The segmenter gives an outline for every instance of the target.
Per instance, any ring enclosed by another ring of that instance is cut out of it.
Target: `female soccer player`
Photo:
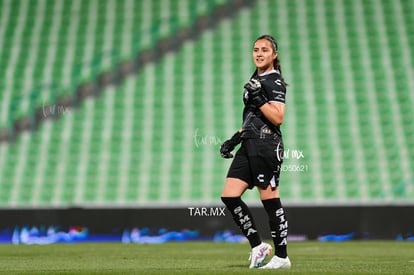
[[[249,82],[244,85],[244,104],[242,128],[221,145],[220,152],[223,158],[233,158],[232,151],[241,142],[241,147],[237,152],[228,172],[221,199],[231,213],[234,220],[248,240],[252,249],[250,256],[250,268],[280,269],[291,268],[291,263],[287,255],[287,241],[288,223],[280,200],[278,187],[280,170],[283,159],[283,143],[280,128],[284,118],[286,85],[281,73],[281,66],[278,57],[278,46],[276,40],[271,35],[263,35],[256,39],[253,48],[253,59],[256,69]],[[242,201],[241,196],[247,190],[257,186],[262,203],[268,215],[272,239],[275,247],[275,255],[266,265],[262,266],[266,256],[272,253],[272,245],[262,242],[248,206]]]

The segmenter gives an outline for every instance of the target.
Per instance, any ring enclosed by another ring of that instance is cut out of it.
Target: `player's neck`
[[[273,68],[269,69],[271,70],[266,70],[262,71],[258,70],[258,74],[259,76],[264,75],[266,75],[277,71]]]
[[[267,73],[274,70],[273,66],[266,68],[256,68],[259,70],[257,71],[259,75]]]

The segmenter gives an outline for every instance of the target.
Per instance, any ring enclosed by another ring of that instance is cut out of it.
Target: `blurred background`
[[[389,235],[414,229],[411,219],[401,213],[413,213],[414,191],[414,1],[362,0],[358,1],[302,0],[202,0],[198,1],[184,0],[66,0],[0,0],[0,206],[4,217],[1,226],[5,228],[18,224],[76,223],[88,225],[91,216],[86,212],[92,209],[94,214],[108,217],[108,209],[116,210],[122,226],[164,224],[158,220],[164,215],[184,220],[181,228],[193,225],[214,230],[232,222],[230,217],[191,218],[188,207],[222,207],[220,195],[230,161],[221,159],[218,152],[219,145],[241,127],[242,87],[254,70],[251,54],[254,39],[263,34],[271,34],[277,39],[284,78],[288,82],[286,115],[282,128],[285,146],[285,159],[281,175],[280,190],[283,202],[291,211],[292,225],[308,216],[306,209],[328,211],[320,218],[337,216],[340,211],[350,211],[360,218],[354,227],[366,229],[363,217],[383,217],[384,206],[395,221]],[[245,193],[244,199],[250,206],[260,206],[257,191]],[[291,227],[293,232],[306,233],[312,226],[299,225]],[[61,216],[65,209],[78,212],[68,220]],[[151,212],[167,209],[151,218]],[[146,208],[145,222],[139,217]]]

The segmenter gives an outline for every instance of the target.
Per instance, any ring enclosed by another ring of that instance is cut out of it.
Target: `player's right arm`
[[[286,89],[283,83],[278,79],[275,81],[268,81],[264,84],[266,85],[265,89],[259,81],[260,80],[252,79],[247,83],[246,83],[245,87],[249,93],[249,97],[252,97],[252,100],[266,118],[273,124],[277,126],[281,125],[283,123],[285,111],[285,97]]]
[[[283,123],[285,111],[285,104],[283,104],[276,102],[267,102],[269,103],[263,105],[259,108],[263,115],[273,124],[277,126],[281,125]]]

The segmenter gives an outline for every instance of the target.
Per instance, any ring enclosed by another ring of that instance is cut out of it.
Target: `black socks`
[[[262,200],[263,205],[268,215],[271,234],[275,248],[275,255],[281,258],[287,258],[287,246],[288,224],[283,207],[279,198],[273,198],[275,199]],[[249,209],[246,204],[242,201],[240,197],[222,197],[221,199],[231,213],[234,220],[248,240],[252,248],[260,244],[261,240]]]
[[[281,258],[287,258],[287,245],[288,223],[279,197],[274,199],[262,200],[263,205],[267,213],[269,218],[269,222],[271,233],[275,248],[275,255]]]
[[[260,244],[261,240],[256,228],[253,218],[247,205],[242,201],[240,197],[221,197],[223,202],[232,215],[234,220],[241,230],[244,235],[248,240],[252,248]]]

